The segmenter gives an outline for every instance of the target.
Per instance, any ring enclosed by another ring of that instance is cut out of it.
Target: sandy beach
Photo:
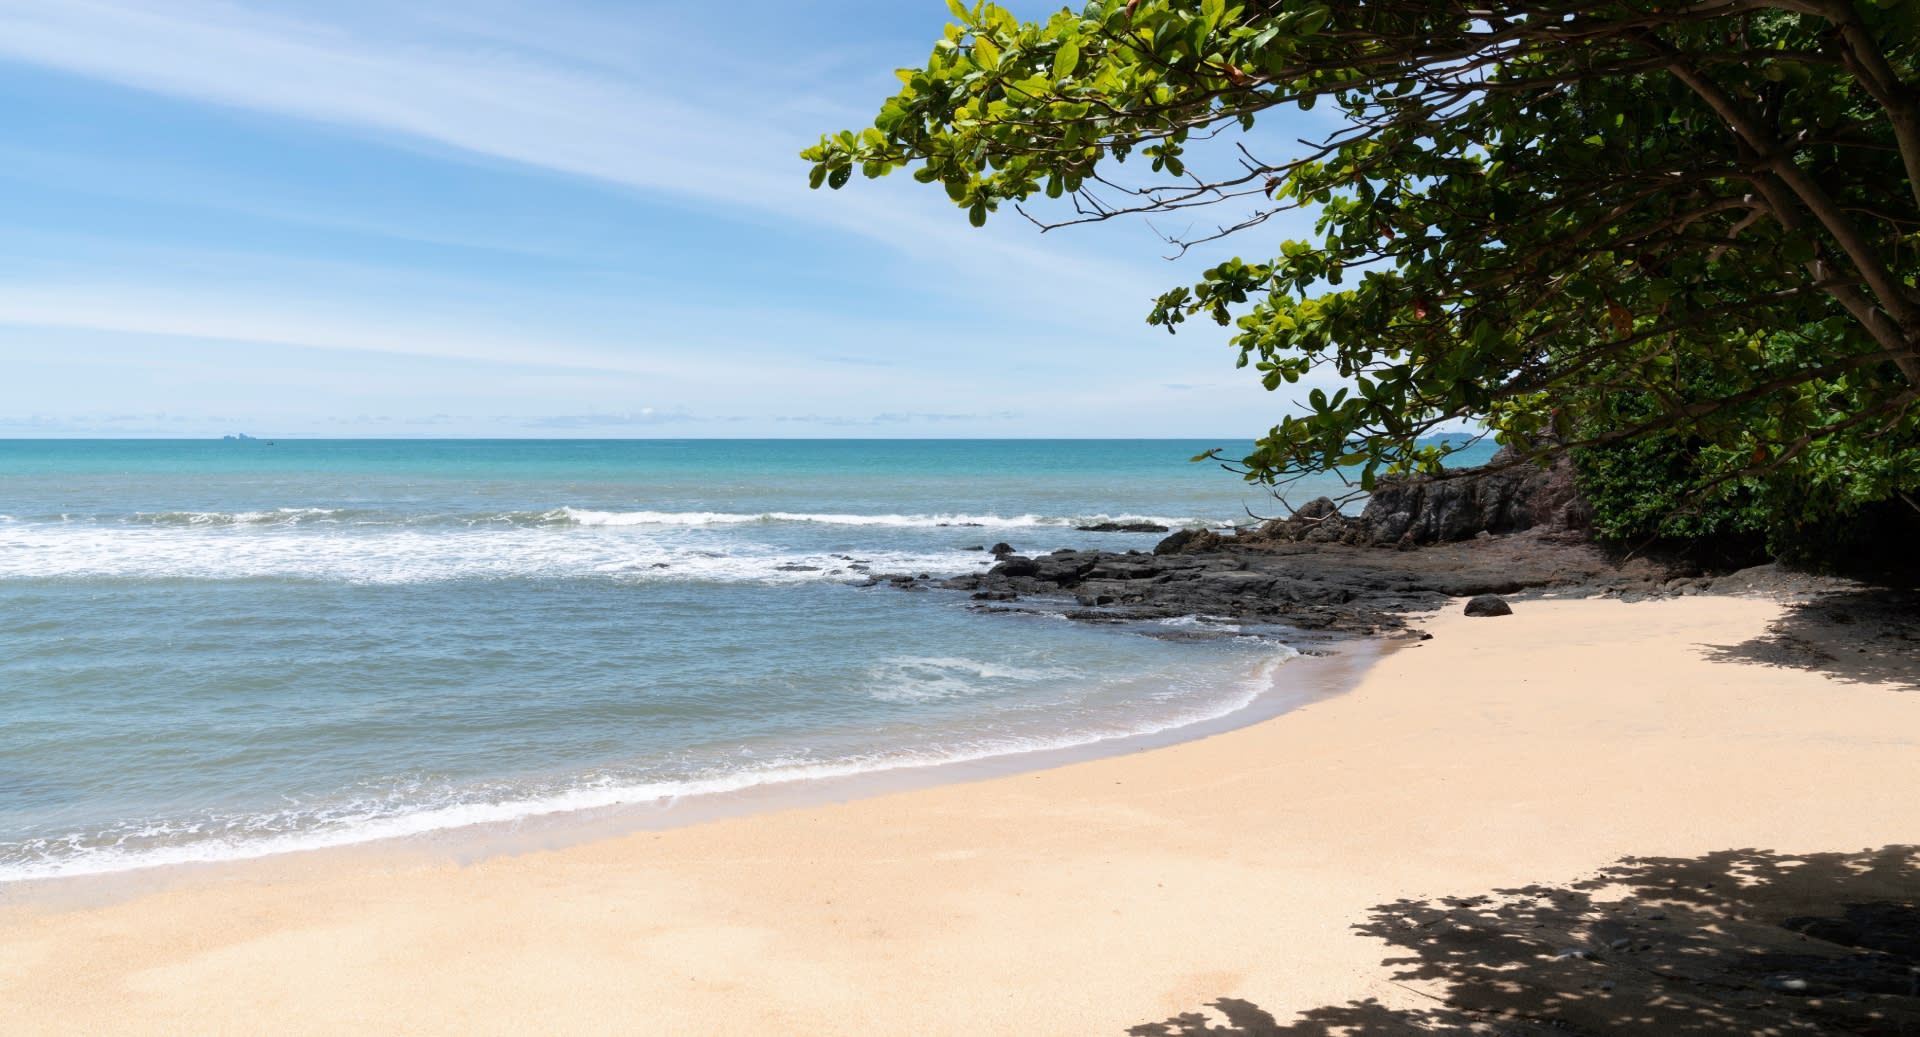
[[[1849,903],[1913,900],[1915,857],[1898,847],[1920,841],[1920,685],[1907,654],[1858,645],[1876,664],[1829,676],[1760,649],[1785,606],[1760,598],[1698,597],[1633,604],[1599,600],[1519,602],[1512,617],[1468,619],[1455,606],[1424,621],[1433,638],[1385,655],[1351,691],[1257,725],[1174,746],[1026,774],[630,835],[554,850],[458,861],[365,851],[308,853],[82,906],[0,893],[0,1005],[5,1033],[1318,1034],[1526,1023],[1547,1014],[1625,1033],[1741,1032],[1742,1011],[1805,1012],[1803,989],[1786,1009],[1764,1006],[1765,978],[1723,1007],[1659,983],[1737,968],[1715,958],[1811,946],[1773,916],[1837,914]],[[1856,997],[1835,1011],[1878,1011]],[[1526,895],[1451,902],[1526,887]]]

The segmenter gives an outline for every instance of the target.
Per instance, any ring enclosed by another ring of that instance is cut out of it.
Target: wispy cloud
[[[916,424],[984,424],[1018,419],[1021,415],[1013,410],[988,413],[892,412],[884,412],[865,417],[811,414],[803,415],[783,415],[772,418],[776,423],[787,424],[816,425],[839,428],[854,427],[874,427]]]
[[[521,420],[519,424],[527,428],[544,430],[627,429],[668,425],[693,424],[707,421],[681,410],[660,411],[653,408],[642,408],[637,411],[570,415],[548,415]]]
[[[408,321],[387,313],[374,318],[313,307],[272,306],[232,299],[169,293],[142,286],[16,284],[0,287],[0,323],[48,328],[112,332],[132,335],[288,346],[311,349],[405,355],[534,367],[610,371],[640,374],[707,374],[711,367],[638,350],[594,349],[542,337],[513,335],[478,327],[463,328],[444,319]]]
[[[550,49],[481,46],[424,32],[419,20],[275,15],[212,0],[178,0],[165,4],[111,0],[0,0],[0,57],[158,93],[377,133],[400,145],[425,142],[466,153],[704,202],[724,211],[751,212],[832,227],[909,251],[987,270],[1012,266],[1021,277],[1037,272],[1145,298],[1161,279],[1088,255],[1063,264],[1059,249],[1037,245],[1025,226],[976,233],[928,192],[913,185],[875,184],[829,197],[807,190],[795,152],[808,138],[799,128],[754,119],[755,106],[730,96],[692,96],[684,83],[672,90],[612,72],[602,63],[563,60]]]

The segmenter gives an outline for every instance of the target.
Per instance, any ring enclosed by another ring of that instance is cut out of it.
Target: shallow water
[[[866,571],[958,574],[991,563],[976,547],[1150,549],[1158,535],[1074,532],[1096,520],[1152,519],[1170,525],[1230,523],[1277,507],[1263,492],[1189,456],[1216,444],[1154,441],[84,442],[0,442],[0,880],[92,873],[180,861],[229,859],[574,809],[1085,744],[1202,721],[1238,709],[1271,685],[1294,650],[1271,636],[1227,636],[1207,643],[1153,638],[1150,626],[1108,628],[973,611],[965,595],[849,586]]]

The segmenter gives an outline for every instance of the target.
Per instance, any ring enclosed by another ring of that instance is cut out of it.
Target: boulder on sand
[[[1471,598],[1466,605],[1464,611],[1467,616],[1503,616],[1513,614],[1510,606],[1501,596],[1490,594],[1484,594]]]

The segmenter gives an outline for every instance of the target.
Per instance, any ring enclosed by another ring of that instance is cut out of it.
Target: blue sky
[[[1170,264],[1152,230],[1138,222],[1041,233],[1008,210],[976,231],[941,193],[900,176],[811,193],[797,151],[826,131],[866,125],[903,65],[918,64],[948,18],[943,0],[858,3],[461,2],[449,3],[0,0],[0,436],[801,436],[1193,436],[1244,440],[1267,428],[1307,385],[1270,395],[1234,363],[1224,331],[1199,324],[1173,338],[1143,323],[1152,296],[1227,254],[1268,255],[1293,226],[1271,225],[1211,253]],[[1276,123],[1274,141],[1303,131]]]

